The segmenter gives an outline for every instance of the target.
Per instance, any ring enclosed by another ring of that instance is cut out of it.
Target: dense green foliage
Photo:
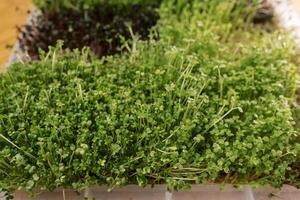
[[[42,55],[42,61],[15,64],[5,73],[0,76],[0,188],[11,192],[20,186],[29,191],[35,188],[52,189],[59,187],[70,187],[77,190],[93,185],[107,185],[112,188],[132,183],[142,185],[157,183],[166,183],[178,189],[184,187],[189,183],[221,182],[238,184],[249,183],[279,186],[287,180],[291,167],[297,159],[297,140],[298,134],[295,130],[291,106],[294,100],[296,84],[296,67],[291,61],[296,49],[293,44],[284,33],[267,33],[248,23],[253,12],[243,5],[243,1],[195,1],[188,5],[181,1],[165,0],[160,9],[161,18],[153,35],[159,34],[160,40],[141,41],[134,37],[123,46],[129,51],[121,55],[107,57],[96,61],[85,49],[82,53],[76,52],[63,52],[59,46]]]

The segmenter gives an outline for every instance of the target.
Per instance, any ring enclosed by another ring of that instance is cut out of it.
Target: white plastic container
[[[280,189],[276,189],[268,187],[253,189],[247,185],[240,189],[237,189],[230,185],[226,185],[222,191],[219,184],[204,184],[202,185],[193,185],[191,189],[175,192],[169,192],[166,185],[157,185],[153,188],[149,187],[143,188],[134,185],[130,185],[123,188],[118,188],[108,193],[106,187],[92,187],[84,191],[79,195],[75,194],[73,191],[69,190],[58,189],[52,192],[42,192],[35,198],[29,198],[24,191],[17,191],[14,195],[15,200],[83,200],[84,198],[100,200],[269,200],[300,200],[300,190],[297,189],[291,186],[285,185]]]

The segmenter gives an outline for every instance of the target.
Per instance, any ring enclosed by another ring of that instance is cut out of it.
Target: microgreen
[[[145,185],[164,183],[175,189],[188,188],[190,184],[210,182],[240,184],[250,183],[261,185],[267,184],[278,187],[285,182],[299,156],[298,134],[295,130],[292,107],[295,97],[297,70],[292,60],[296,52],[294,42],[282,32],[267,32],[248,22],[253,14],[252,10],[244,6],[244,1],[193,1],[189,4],[184,4],[185,1],[165,0],[162,4],[159,12],[161,17],[149,41],[141,41],[135,36],[123,45],[129,50],[123,54],[96,59],[85,49],[81,53],[77,51],[63,51],[61,45],[50,49],[49,53],[42,53],[41,60],[27,63],[16,63],[0,76],[0,133],[3,138],[0,142],[0,189],[11,192],[20,187],[32,192],[35,188],[52,190],[61,187],[80,190],[93,185],[106,185],[111,189],[129,184]],[[153,40],[155,34],[159,34],[159,40]],[[288,180],[300,179],[294,176]]]

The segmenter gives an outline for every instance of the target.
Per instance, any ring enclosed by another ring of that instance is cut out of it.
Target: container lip
[[[192,188],[190,190],[172,191],[167,191],[167,185],[163,184],[154,185],[154,188],[149,185],[144,188],[136,185],[128,185],[121,188],[117,188],[112,191],[113,195],[121,196],[124,195],[132,195],[136,197],[146,197],[153,196],[153,194],[162,196],[161,200],[162,199],[169,200],[176,199],[182,195],[187,197],[191,194],[191,199],[196,196],[203,195],[214,195],[219,197],[224,196],[224,199],[231,199],[228,195],[233,198],[236,197],[243,199],[252,200],[261,199],[268,196],[271,193],[280,196],[286,196],[288,193],[288,196],[294,198],[294,197],[298,198],[300,195],[300,190],[292,186],[288,185],[283,185],[283,187],[279,189],[273,188],[269,186],[264,186],[256,188],[252,188],[251,186],[246,184],[241,186],[243,188],[234,188],[232,184],[226,184],[221,191],[221,184],[215,183],[209,184],[192,184]],[[88,188],[77,193],[79,199],[91,197],[102,197],[106,195],[107,191],[107,187],[103,186],[92,186]],[[50,196],[50,193],[57,195],[63,195],[72,196],[72,198],[75,198],[75,192],[71,189],[56,188],[52,193],[41,191],[42,199],[48,199],[44,197]],[[24,190],[21,189],[15,192],[16,197],[24,197],[26,194]],[[16,198],[19,199],[24,199],[22,198]]]
[[[266,185],[267,186],[253,187],[248,184],[242,184],[239,188],[235,188],[233,184],[227,184],[223,185],[219,183],[210,183],[208,184],[192,184],[190,189],[183,190],[177,191],[170,191],[171,193],[182,192],[242,192],[251,188],[252,190],[260,192],[267,191],[278,191],[283,190],[291,192],[300,192],[300,190],[293,186],[285,184],[280,188],[274,188],[270,186]],[[117,187],[112,190],[112,192],[164,192],[169,191],[168,189],[168,185],[164,184],[147,185],[145,187],[132,184],[119,188]],[[109,187],[105,186],[100,186],[94,185],[82,190],[83,191],[89,190],[91,192],[107,192]],[[74,190],[67,188],[58,188],[52,192],[72,191]],[[16,191],[22,191],[24,190],[20,189]],[[43,190],[40,191],[43,192]]]
[[[210,191],[214,192],[217,191],[221,191],[221,187],[222,188],[227,191],[242,191],[246,188],[250,186],[248,185],[244,185],[243,184],[241,188],[235,188],[234,185],[228,184],[226,184],[223,188],[222,184],[216,183],[212,183],[210,184],[192,184],[190,189],[186,190],[182,190],[182,191],[201,192],[206,191]],[[140,186],[136,185],[128,185],[120,188],[116,188],[112,191],[117,192],[132,192],[136,191],[151,192],[155,191],[156,192],[164,192],[169,191],[170,187],[168,185],[164,184],[157,184],[152,186],[148,185],[145,187]],[[88,190],[93,191],[99,191],[99,192],[103,191],[107,191],[107,187],[105,186],[92,186],[88,188]],[[172,191],[175,192],[177,191]]]

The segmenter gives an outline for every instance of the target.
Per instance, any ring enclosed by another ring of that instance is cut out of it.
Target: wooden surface
[[[27,11],[31,8],[31,0],[0,0],[0,71],[3,71],[5,63],[6,63],[8,59],[11,52],[11,49],[7,48],[9,46],[13,46],[16,40],[17,35],[17,31],[16,26],[19,26],[25,23],[28,15]]]
[[[291,0],[291,4],[292,3],[299,14],[300,16],[300,0]]]

